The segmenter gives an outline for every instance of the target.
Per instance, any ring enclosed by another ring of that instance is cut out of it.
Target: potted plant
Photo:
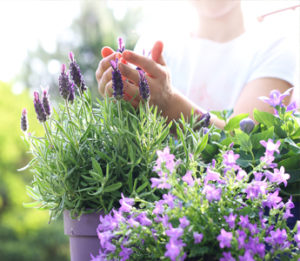
[[[150,108],[148,103],[149,93],[147,83],[142,71],[140,71],[140,82],[142,94],[144,100],[136,110],[130,104],[122,99],[123,92],[121,75],[117,68],[117,61],[112,62],[114,89],[114,98],[108,98],[94,102],[80,72],[80,69],[72,53],[69,54],[70,59],[69,70],[63,64],[59,80],[59,90],[64,102],[53,109],[49,100],[48,90],[43,90],[41,97],[38,92],[34,92],[34,105],[37,118],[44,127],[45,131],[45,137],[37,137],[32,133],[28,133],[27,110],[22,111],[21,127],[24,132],[24,140],[30,149],[33,158],[25,168],[30,168],[33,173],[32,184],[27,187],[27,192],[34,202],[26,204],[27,207],[33,207],[50,210],[50,221],[55,219],[64,212],[65,224],[72,227],[65,227],[65,232],[70,235],[71,260],[89,260],[90,253],[97,254],[98,245],[96,231],[99,213],[108,213],[111,209],[119,206],[119,201],[122,193],[126,196],[137,196],[153,202],[158,196],[150,192],[151,188],[150,178],[154,175],[153,167],[155,163],[156,151],[167,144],[171,123],[167,124],[165,119],[159,115],[156,109]],[[89,225],[90,229],[84,233],[83,226]],[[78,233],[83,233],[84,237],[77,239]],[[96,240],[90,241],[92,234]],[[84,250],[83,254],[79,254],[78,250]]]

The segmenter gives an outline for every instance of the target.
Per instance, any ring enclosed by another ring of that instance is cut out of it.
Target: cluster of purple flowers
[[[115,99],[119,100],[123,98],[123,93],[124,85],[121,73],[119,69],[118,68],[118,63],[119,61],[117,57],[115,61],[112,60],[110,61],[112,69],[112,81],[113,95]],[[149,100],[150,95],[150,91],[148,83],[146,77],[145,73],[141,68],[137,68],[137,70],[139,74],[139,90],[141,98],[145,101]],[[118,46],[117,52],[122,53],[124,52],[125,48],[124,42],[122,38],[120,38],[122,37],[118,38]]]
[[[157,152],[158,157],[154,170],[158,173],[158,178],[151,178],[152,187],[167,190],[160,200],[153,203],[144,201],[145,208],[138,208],[134,206],[140,200],[127,198],[122,194],[119,211],[114,210],[108,215],[101,217],[98,232],[101,247],[99,255],[91,260],[131,260],[138,254],[151,252],[151,256],[158,259],[167,258],[172,261],[181,260],[186,260],[190,257],[196,257],[193,253],[201,249],[209,248],[218,242],[219,250],[215,249],[211,252],[222,261],[231,260],[262,260],[268,255],[276,259],[286,254],[291,255],[300,249],[300,222],[297,226],[297,231],[293,234],[285,225],[286,219],[293,217],[290,211],[294,206],[291,197],[285,204],[279,194],[279,188],[275,189],[278,184],[285,183],[289,176],[284,173],[284,169],[274,169],[273,173],[264,169],[263,165],[253,173],[247,173],[236,163],[239,155],[230,150],[223,154],[223,159],[216,164],[215,160],[199,177],[192,171],[187,171],[185,175],[181,177],[176,173],[180,162],[175,160],[175,156],[171,154],[168,147],[163,150]],[[269,141],[261,144],[266,146],[266,154],[276,151],[278,147]],[[269,209],[269,216],[264,212]],[[250,176],[255,178],[249,182]],[[229,202],[235,202],[231,206]],[[198,258],[204,258],[199,254]]]
[[[45,122],[47,119],[51,114],[51,109],[50,105],[48,92],[47,90],[43,90],[43,93],[42,100],[40,100],[39,93],[35,91],[34,94],[34,107],[36,112],[37,118],[41,123]]]

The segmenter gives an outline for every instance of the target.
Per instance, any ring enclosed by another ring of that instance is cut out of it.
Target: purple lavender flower
[[[75,94],[74,83],[72,83],[70,87],[70,90],[68,100],[70,103],[74,103],[73,102],[75,98]]]
[[[222,190],[221,188],[216,188],[215,185],[211,184],[207,184],[209,185],[204,186],[204,190],[203,191],[206,196],[207,200],[210,202],[214,200],[220,200],[221,196]]]
[[[231,230],[232,229],[235,227],[235,222],[237,215],[235,215],[232,213],[231,212],[229,216],[224,216],[225,221],[227,222]]]
[[[272,90],[270,93],[269,98],[264,96],[258,98],[264,102],[268,103],[270,105],[275,108],[277,106],[282,106],[282,102],[285,97],[289,95],[290,95],[290,93],[293,88],[290,88],[282,94],[277,90]]]
[[[209,126],[210,120],[211,117],[209,112],[202,114],[199,120],[201,123],[200,127],[202,128],[205,127],[205,128]]]
[[[229,251],[228,253],[226,252],[221,253],[223,254],[223,257],[219,259],[221,260],[219,261],[235,261],[235,257],[234,259]]]
[[[179,218],[180,226],[182,229],[183,229],[190,225],[190,221],[184,216],[185,217]]]
[[[63,64],[61,69],[61,73],[59,77],[59,90],[61,95],[65,100],[69,99],[70,94],[71,92],[71,88],[72,84],[67,73],[66,72],[66,68],[65,64]]]
[[[117,52],[123,53],[125,49],[125,45],[122,37],[119,37],[118,40],[118,47]]]
[[[188,184],[188,186],[193,186],[194,184],[194,180],[192,176],[192,171],[187,171],[186,173],[182,178],[182,180]]]
[[[203,238],[203,234],[201,233],[195,232],[193,233],[194,243],[197,244],[201,243],[201,242]]]
[[[129,248],[127,248],[122,245],[121,246],[121,252],[119,254],[121,258],[121,261],[124,261],[129,260],[130,256],[133,252],[133,250]]]
[[[24,133],[25,132],[28,130],[28,121],[27,114],[27,110],[25,108],[22,110],[21,123],[21,129]]]
[[[139,77],[139,89],[140,95],[144,101],[147,101],[149,99],[150,95],[150,89],[146,78],[145,73],[142,69],[138,69]]]
[[[134,199],[124,197],[123,193],[121,193],[122,199],[121,198],[119,202],[120,202],[121,206],[119,209],[119,211],[124,212],[130,212],[134,203]]]
[[[81,73],[79,65],[76,62],[74,58],[74,54],[71,52],[69,53],[70,63],[69,67],[70,71],[70,74],[72,79],[75,84],[79,89],[82,94],[86,89],[87,89]]]
[[[240,121],[240,129],[244,132],[248,134],[250,134],[253,129],[255,125],[253,120],[249,118],[246,118]]]
[[[118,60],[117,58],[114,62],[113,60],[110,61],[112,69],[113,69],[112,74],[112,81],[113,95],[115,98],[115,99],[119,100],[123,98],[123,84],[122,77],[121,73],[118,68]]]
[[[51,115],[51,108],[49,100],[49,95],[47,90],[43,90],[43,93],[42,102],[46,115],[49,116]]]
[[[217,238],[217,239],[219,242],[221,248],[227,247],[231,247],[232,233],[230,232],[228,232],[222,228],[221,231],[220,235]]]
[[[279,148],[281,143],[279,139],[275,144],[271,139],[267,139],[269,140],[267,142],[263,140],[260,141],[261,145],[263,145],[266,149],[266,154],[268,154],[273,155],[274,153],[275,152],[280,153]]]
[[[34,92],[34,105],[37,117],[37,118],[41,124],[47,120],[47,116],[44,108],[42,104],[42,103],[39,98],[39,94],[38,92]]]

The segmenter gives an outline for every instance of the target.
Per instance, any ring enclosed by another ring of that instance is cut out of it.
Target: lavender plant
[[[33,182],[26,190],[34,201],[25,205],[29,207],[34,207],[51,210],[50,220],[55,219],[65,210],[70,210],[73,216],[77,216],[83,213],[96,212],[102,210],[108,212],[114,207],[118,207],[122,192],[127,196],[132,195],[152,201],[159,197],[152,193],[150,179],[155,174],[152,169],[155,163],[156,155],[156,150],[161,149],[167,144],[171,124],[167,124],[166,119],[162,118],[154,107],[147,110],[142,104],[137,110],[122,99],[118,99],[116,103],[112,101],[116,98],[108,98],[93,103],[80,71],[79,65],[75,61],[72,52],[70,56],[71,62],[69,70],[63,64],[58,83],[59,90],[64,102],[52,110],[47,89],[43,90],[41,100],[38,92],[34,92],[34,104],[37,117],[45,129],[45,137],[36,137],[34,133],[28,134],[27,111],[22,111],[21,126],[25,135],[25,140],[34,159],[24,168],[30,167],[33,174]],[[122,90],[116,90],[117,96],[121,98]],[[121,74],[118,83],[122,83]],[[120,108],[122,108],[122,113],[120,118]]]
[[[214,160],[205,168],[198,170],[192,162],[190,168],[183,177],[176,173],[182,161],[170,153],[169,148],[157,152],[158,157],[154,168],[158,176],[151,179],[153,189],[163,189],[164,193],[161,199],[155,202],[148,202],[138,197],[128,198],[122,195],[120,202],[122,207],[101,218],[97,231],[100,242],[99,256],[91,257],[93,261],[118,260],[222,260],[298,260],[300,256],[300,221],[292,230],[286,225],[286,220],[292,216],[290,211],[294,206],[291,197],[285,204],[279,194],[278,184],[286,184],[289,177],[282,166],[279,170],[273,164],[272,157],[279,147],[270,140],[268,143],[261,142],[265,148],[265,159],[250,172],[247,172],[236,163],[240,156],[234,153],[229,146],[218,159]],[[190,154],[191,162],[196,159]],[[266,166],[273,171],[266,170]]]

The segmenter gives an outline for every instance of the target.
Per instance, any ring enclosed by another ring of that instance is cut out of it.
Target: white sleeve
[[[281,37],[270,43],[257,53],[257,56],[253,64],[252,68],[251,73],[248,79],[248,82],[255,79],[267,77],[277,78],[288,82],[293,86],[295,85],[296,77],[296,67],[297,54],[296,49],[292,42],[290,38],[281,36]]]

